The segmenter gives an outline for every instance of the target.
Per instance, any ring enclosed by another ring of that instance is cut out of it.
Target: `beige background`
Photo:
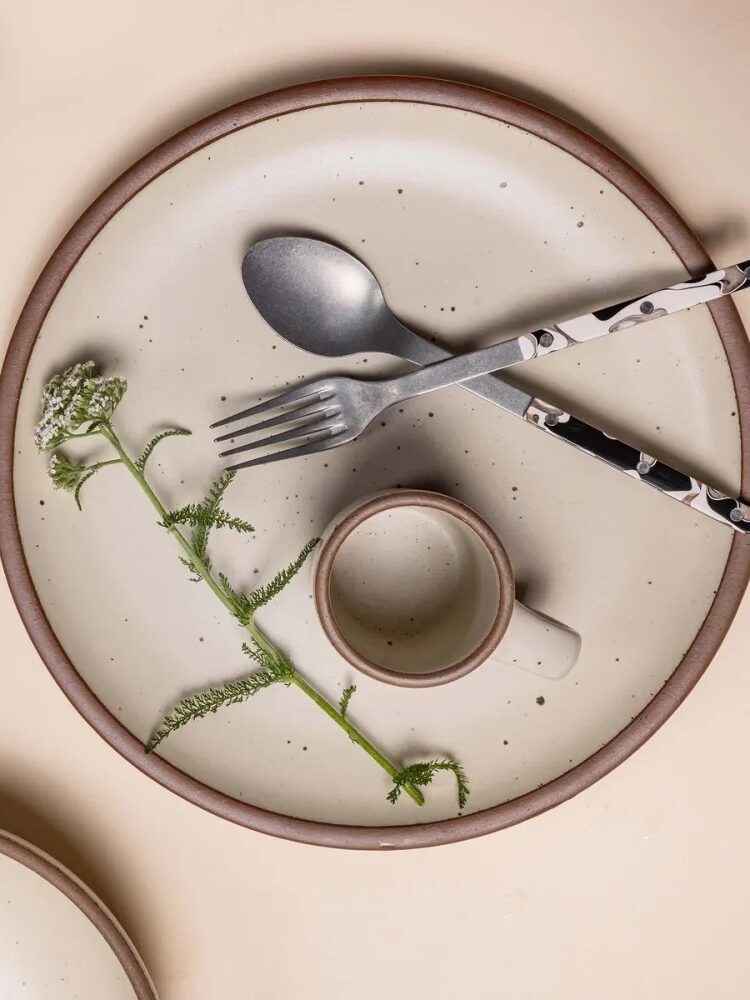
[[[134,937],[164,999],[390,997],[639,998],[745,998],[750,971],[744,932],[748,900],[746,781],[750,598],[703,682],[667,726],[632,759],[580,798],[524,825],[474,843],[394,855],[347,854],[273,841],[206,815],[148,781],[97,738],[60,694],[32,648],[3,585],[0,601],[0,825],[49,850],[91,884]],[[72,221],[110,179],[150,146],[206,112],[274,86],[354,71],[422,71],[496,86],[565,115],[621,151],[666,192],[721,264],[747,255],[750,244],[750,128],[745,121],[750,79],[750,7],[741,0],[534,3],[383,0],[379,3],[234,0],[109,3],[69,0],[65,5],[15,0],[4,4],[0,114],[2,121],[0,302],[4,343],[37,272]],[[750,326],[750,301],[737,301]]]

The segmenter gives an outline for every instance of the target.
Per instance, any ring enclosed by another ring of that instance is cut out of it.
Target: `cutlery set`
[[[620,441],[563,410],[505,382],[492,373],[733,294],[750,285],[750,260],[524,334],[483,349],[454,356],[408,329],[390,311],[376,277],[358,258],[325,241],[293,236],[267,239],[252,246],[243,260],[242,273],[245,289],[261,316],[282,338],[310,352],[331,358],[367,351],[391,354],[420,366],[421,370],[393,378],[370,381],[340,376],[315,379],[213,423],[213,429],[275,410],[281,412],[217,436],[219,443],[263,432],[262,436],[223,451],[222,458],[280,445],[287,446],[228,466],[235,470],[321,452],[353,441],[387,408],[408,399],[455,383],[607,464],[739,532],[750,533],[750,506],[630,445]]]

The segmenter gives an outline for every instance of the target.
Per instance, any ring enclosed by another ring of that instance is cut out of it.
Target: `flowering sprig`
[[[111,418],[126,392],[127,383],[123,378],[96,376],[94,361],[76,364],[48,382],[43,391],[41,417],[34,431],[34,439],[39,450],[48,451],[56,448],[71,438],[94,432],[99,421],[106,421]],[[81,434],[76,433],[88,424],[88,428]]]
[[[87,470],[86,466],[73,464],[62,452],[54,452],[50,458],[48,466],[48,473],[55,489],[73,493],[78,487]]]
[[[425,799],[418,786],[426,786],[439,771],[451,770],[457,779],[459,807],[464,805],[469,789],[462,769],[456,761],[434,760],[399,769],[348,720],[348,709],[354,686],[347,688],[337,709],[299,673],[294,665],[263,632],[255,621],[256,612],[281,592],[293,579],[319,540],[314,539],[304,547],[298,558],[266,585],[246,594],[232,585],[224,573],[214,575],[206,547],[212,530],[226,528],[242,532],[254,530],[246,520],[229,515],[220,503],[234,475],[224,474],[199,504],[190,504],[168,512],[145,477],[146,464],[154,449],[166,438],[191,433],[181,428],[169,428],[154,436],[135,460],[125,450],[110,421],[128,388],[124,378],[98,376],[93,361],[76,364],[51,380],[43,389],[42,413],[33,436],[40,451],[52,451],[47,470],[55,488],[72,493],[80,509],[80,491],[86,481],[104,466],[122,465],[136,481],[160,517],[158,523],[174,538],[182,550],[181,561],[189,568],[193,580],[204,582],[248,635],[251,642],[243,644],[243,650],[259,667],[252,673],[217,688],[198,691],[181,700],[164,718],[145,747],[149,753],[164,739],[188,723],[229,705],[241,703],[275,683],[296,688],[309,698],[388,774],[394,784],[387,798],[395,804],[402,790],[421,806]],[[108,442],[117,457],[89,465],[75,464],[56,448],[76,438],[90,438],[98,436]]]
[[[72,493],[77,506],[82,510],[80,496],[83,485],[101,468],[111,465],[120,464],[119,459],[94,463],[90,465],[77,465],[71,462],[63,453],[58,451],[53,453],[50,458],[48,468],[48,473],[55,489]]]

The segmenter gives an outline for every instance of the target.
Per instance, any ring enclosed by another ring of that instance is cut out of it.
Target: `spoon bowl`
[[[285,235],[259,241],[248,250],[242,262],[242,277],[246,292],[256,309],[276,334],[295,346],[319,356],[342,357],[365,352],[388,354],[421,367],[453,357],[448,351],[401,323],[389,308],[377,278],[365,264],[352,254],[326,241],[302,236]],[[460,384],[463,388],[519,416],[523,416],[532,400],[530,395],[494,376],[480,376]]]
[[[248,295],[262,317],[283,338],[308,352],[327,357],[339,357],[367,351],[397,353],[397,340],[416,336],[399,324],[386,302],[378,281],[366,265],[349,253],[327,242],[299,236],[284,236],[261,240],[248,250],[242,262],[242,279]]]

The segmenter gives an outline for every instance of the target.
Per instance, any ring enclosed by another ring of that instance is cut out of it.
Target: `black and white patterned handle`
[[[554,353],[737,292],[750,286],[750,261],[745,261],[640,297],[622,302],[506,340],[492,346],[427,365],[418,371],[380,382],[388,406],[424,393],[505,369],[531,359]]]
[[[739,291],[750,286],[750,261],[744,261],[638,298],[629,300],[522,335],[518,340],[530,342],[522,344],[524,359],[544,356],[567,348],[702,304]]]
[[[526,411],[525,419],[555,437],[561,439],[670,497],[742,533],[750,533],[750,506],[739,499],[730,497],[690,476],[587,424],[570,414],[535,397]]]

